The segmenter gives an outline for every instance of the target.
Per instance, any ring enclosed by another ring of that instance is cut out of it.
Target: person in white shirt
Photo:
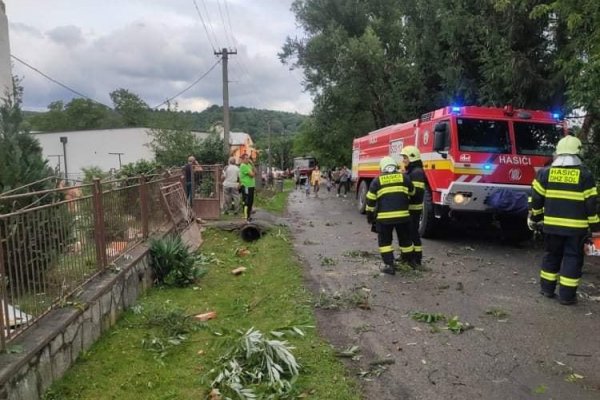
[[[236,161],[234,157],[230,157],[228,161],[229,164],[223,169],[223,178],[224,206],[223,212],[226,214],[231,211],[233,205],[233,211],[236,216],[239,212],[239,201],[240,197],[239,192],[239,168],[236,164]]]

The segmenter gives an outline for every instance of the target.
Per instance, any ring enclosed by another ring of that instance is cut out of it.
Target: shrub
[[[43,273],[55,265],[61,252],[65,249],[71,236],[72,219],[66,206],[62,205],[14,215],[0,220],[0,227],[3,261],[9,277],[8,284],[30,289],[39,290],[43,285]],[[24,129],[21,105],[23,90],[18,79],[13,78],[13,92],[0,99],[0,192],[11,190],[16,194],[52,189],[56,183],[50,178],[54,174],[44,157],[39,142]],[[63,193],[56,193],[42,195],[34,195],[18,198],[0,199],[0,214],[12,213],[34,205],[42,206],[64,199]]]
[[[170,286],[184,287],[193,283],[205,273],[206,271],[198,266],[199,260],[198,256],[190,252],[188,247],[183,242],[179,236],[170,235],[160,239],[155,239],[151,241],[150,249],[151,261],[151,267],[154,273],[156,282]]]

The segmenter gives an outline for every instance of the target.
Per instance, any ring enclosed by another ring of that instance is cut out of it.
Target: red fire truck
[[[413,145],[420,150],[426,177],[426,190],[420,232],[423,237],[433,237],[440,233],[441,224],[449,220],[475,220],[480,222],[498,220],[507,237],[518,240],[527,234],[526,223],[526,199],[530,192],[530,185],[537,171],[551,161],[555,145],[566,130],[559,114],[542,111],[514,109],[510,106],[499,108],[467,106],[455,107],[448,106],[422,115],[419,119],[382,128],[354,140],[352,158],[352,176],[357,189],[358,209],[363,213],[370,181],[379,174],[379,162],[382,157],[389,155],[400,161],[400,151],[404,146]]]
[[[295,157],[293,160],[293,169],[299,168],[300,178],[300,183],[304,184],[307,179],[310,179],[310,175],[317,165],[317,161],[315,157],[309,156],[305,156],[301,157]]]

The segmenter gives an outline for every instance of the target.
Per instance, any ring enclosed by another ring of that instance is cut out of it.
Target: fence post
[[[4,263],[4,255],[2,229],[1,230],[2,224],[0,224],[0,291],[0,351],[6,351],[6,335],[7,331],[5,323],[5,311],[8,307],[7,288],[7,280],[6,269]]]
[[[102,186],[99,178],[95,178],[93,182],[93,195],[92,199],[94,211],[94,233],[96,249],[96,254],[98,269],[103,269],[107,265],[107,261],[105,237],[105,229],[102,196]]]
[[[144,239],[147,239],[149,235],[149,225],[148,192],[148,186],[145,175],[141,175],[139,178],[140,200],[141,213],[142,231],[142,235]]]

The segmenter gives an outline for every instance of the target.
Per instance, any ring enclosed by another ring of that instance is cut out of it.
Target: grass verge
[[[286,178],[283,182],[283,192],[276,192],[271,189],[265,188],[261,189],[255,201],[255,207],[260,208],[273,213],[282,214],[284,211],[289,193],[294,190],[294,181]]]
[[[209,268],[208,274],[195,286],[182,289],[153,289],[141,298],[135,309],[125,313],[113,330],[106,334],[87,352],[82,354],[72,369],[45,394],[45,400],[70,399],[205,399],[209,392],[209,383],[200,380],[223,351],[219,346],[231,331],[253,328],[266,332],[288,326],[314,326],[315,322],[310,294],[304,289],[300,267],[294,260],[292,248],[286,234],[269,234],[251,244],[243,243],[237,234],[208,229],[204,234],[202,253],[215,258]],[[354,379],[348,378],[344,367],[335,357],[334,350],[319,337],[314,329],[304,329],[306,337],[286,338],[295,347],[294,354],[302,367],[299,377],[289,398],[300,398],[352,400],[360,398]],[[216,311],[216,319],[202,323],[185,335],[187,339],[163,348],[161,343],[154,341],[159,334],[157,328],[149,327],[145,310],[155,310],[167,305],[172,306],[188,315]],[[248,269],[241,276],[235,276],[229,271],[242,265]],[[148,351],[148,343],[156,351]],[[246,247],[248,252],[235,251]]]

